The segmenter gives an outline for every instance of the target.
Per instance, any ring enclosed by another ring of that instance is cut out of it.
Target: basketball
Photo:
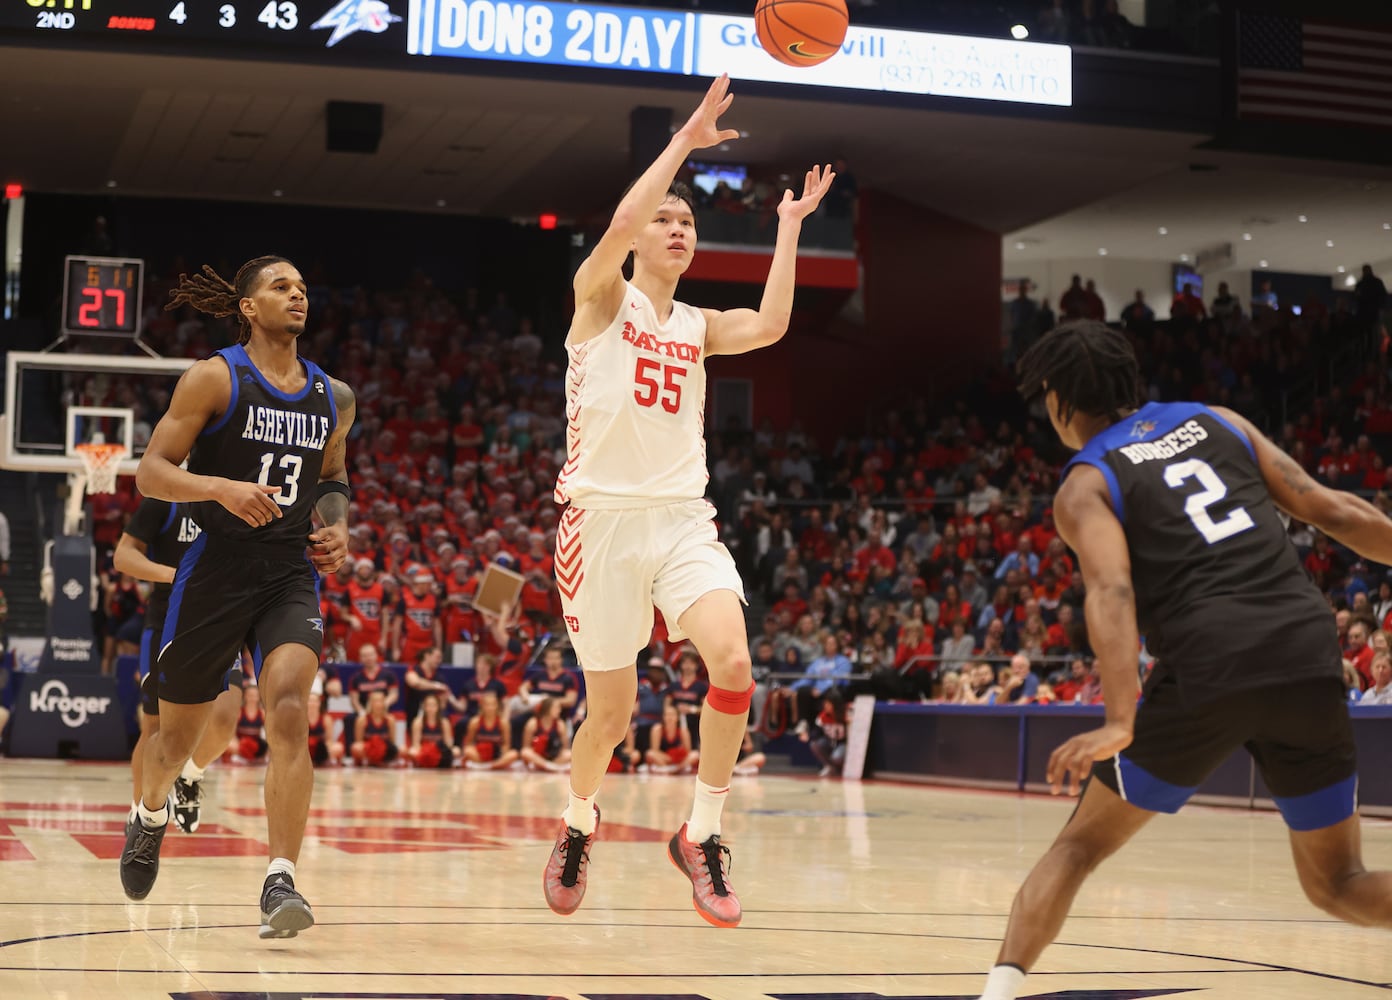
[[[754,15],[757,35],[765,51],[778,61],[790,66],[807,67],[822,63],[836,54],[844,40],[849,26],[849,17],[845,0],[758,0]]]

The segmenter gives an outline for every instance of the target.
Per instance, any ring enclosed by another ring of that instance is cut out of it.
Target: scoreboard
[[[761,50],[751,16],[549,0],[45,0],[0,0],[0,43],[30,40],[61,44],[195,55],[236,55],[301,62],[350,62],[416,69],[427,63],[468,71],[466,60],[705,77],[727,72],[737,81],[759,81],[805,88],[833,88],[1065,107],[1072,105],[1071,51],[1068,46],[851,25],[839,55],[815,67],[784,67]]]
[[[70,335],[108,336],[134,338],[140,331],[144,260],[77,256],[70,256],[65,259],[65,273],[63,303],[63,334]]]
[[[354,44],[379,51],[402,50],[400,38],[380,38],[381,44],[373,47],[371,40],[402,20],[384,0],[350,0],[340,3],[291,0],[0,0],[0,28],[23,30],[35,36],[84,38],[103,37],[112,45],[140,44],[140,39],[170,42],[207,40],[272,50],[286,48],[331,49],[351,33],[365,35]]]

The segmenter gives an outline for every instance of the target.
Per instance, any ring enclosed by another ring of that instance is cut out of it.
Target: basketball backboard
[[[133,476],[153,426],[164,412],[178,378],[193,363],[192,359],[143,357],[80,353],[8,352],[3,412],[0,416],[0,468],[24,471],[74,473],[84,468],[73,446],[98,439],[126,445],[127,454],[120,466],[120,474]]]

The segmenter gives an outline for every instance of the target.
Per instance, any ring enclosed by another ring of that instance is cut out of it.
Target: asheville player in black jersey
[[[141,791],[143,754],[148,738],[160,729],[158,679],[152,666],[162,633],[172,582],[181,559],[202,531],[183,506],[144,497],[119,540],[113,556],[115,569],[124,574],[155,583],[147,605],[139,652],[141,722],[141,735],[131,757],[134,791],[128,824],[134,823]],[[203,795],[202,782],[206,768],[226,750],[234,732],[242,703],[241,652],[225,675],[225,689],[216,700],[203,737],[174,782],[174,820],[181,830],[191,834],[199,828]]]
[[[323,637],[317,574],[337,571],[347,555],[347,479],[344,443],[356,409],[352,391],[297,355],[296,340],[306,327],[307,289],[299,272],[287,259],[271,256],[251,260],[230,284],[205,265],[202,275],[181,278],[168,307],[187,303],[214,315],[237,315],[241,330],[240,343],[192,366],[181,379],[136,471],[141,494],[188,505],[203,532],[184,557],[174,580],[157,662],[162,728],[146,745],[139,816],[121,858],[122,882],[128,897],[145,898],[155,881],[167,817],[166,798],[178,772],[204,732],[228,662],[246,644],[254,653],[270,751],[264,793],[271,860],[261,896],[262,938],[291,937],[314,923],[311,908],[294,887],[295,867],[307,819],[314,777],[308,750],[307,700],[318,668]]]
[[[1392,872],[1368,872],[1361,859],[1355,748],[1344,695],[1333,615],[1299,563],[1279,512],[1315,526],[1372,561],[1392,566],[1392,520],[1353,494],[1324,488],[1234,411],[1186,403],[1138,405],[1138,364],[1126,338],[1100,323],[1080,320],[1056,328],[1020,359],[1018,374],[1023,395],[1042,398],[1062,443],[1075,450],[1053,507],[1059,533],[1076,553],[1086,586],[1086,622],[1103,682],[1105,725],[1067,741],[1051,755],[1046,774],[1056,794],[1066,783],[1074,794],[1087,771],[1092,776],[1071,819],[1017,894],[997,965],[990,974],[982,1000],[1014,1000],[1043,949],[1055,938],[1085,877],[1159,812],[1175,813],[1210,774],[1241,746],[1252,755],[1286,822],[1300,884],[1314,905],[1354,925],[1392,927]],[[1139,705],[1138,652],[1142,630],[1157,660]]]

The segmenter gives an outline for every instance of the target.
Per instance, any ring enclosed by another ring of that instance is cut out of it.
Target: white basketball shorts
[[[646,508],[613,510],[568,508],[561,517],[556,540],[555,571],[567,630],[583,670],[604,671],[635,667],[638,654],[650,641],[654,620],[654,605],[663,613],[671,639],[685,638],[679,627],[680,617],[701,597],[716,590],[731,590],[744,601],[744,587],[731,555],[718,538],[714,507],[706,500],[693,500]]]

